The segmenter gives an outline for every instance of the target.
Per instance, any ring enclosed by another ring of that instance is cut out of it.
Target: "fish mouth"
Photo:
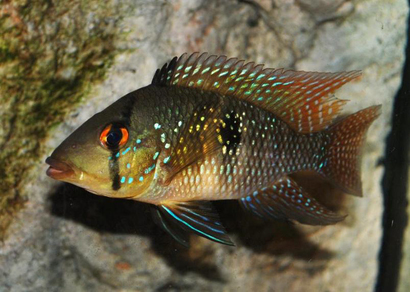
[[[57,180],[61,180],[66,179],[74,174],[74,172],[72,168],[67,164],[56,159],[51,157],[48,157],[45,162],[49,165],[49,167],[46,172],[47,175],[52,178]]]

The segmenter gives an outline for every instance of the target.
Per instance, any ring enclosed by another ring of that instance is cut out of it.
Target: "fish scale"
[[[360,153],[366,131],[380,113],[380,106],[372,106],[334,122],[347,101],[336,98],[333,91],[361,75],[360,71],[328,73],[266,68],[262,65],[224,56],[194,53],[176,57],[156,72],[150,85],[130,93],[91,118],[65,140],[46,161],[51,166],[46,173],[51,177],[83,187],[97,195],[135,200],[151,204],[153,219],[173,238],[185,246],[190,245],[184,231],[191,232],[222,244],[233,245],[211,202],[217,200],[238,200],[244,208],[260,217],[293,221],[314,225],[335,224],[346,217],[334,213],[321,204],[288,175],[307,170],[314,171],[345,192],[358,196],[362,195],[360,172]]]
[[[166,194],[161,196],[161,200],[172,198],[178,198],[182,200],[205,199],[209,200],[226,199],[239,199],[256,190],[257,186],[273,184],[281,176],[304,170],[315,170],[322,156],[320,148],[324,141],[322,133],[310,134],[298,134],[272,114],[243,102],[233,100],[224,106],[234,112],[245,113],[242,118],[242,129],[248,129],[242,133],[238,155],[221,152],[206,158],[189,167],[175,177]],[[179,120],[187,121],[192,113],[187,112],[185,117],[181,116],[174,117],[170,114],[168,121],[169,126],[162,127],[161,131],[171,138],[171,149],[175,145],[178,135],[173,130]],[[173,99],[172,104],[177,105],[186,101],[178,98],[186,90],[188,96],[199,96],[202,102],[205,97],[200,92],[184,89],[177,89],[178,94],[169,93]],[[212,98],[219,99],[222,104],[225,97],[216,95]]]

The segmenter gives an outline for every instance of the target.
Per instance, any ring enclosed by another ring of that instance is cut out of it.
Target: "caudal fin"
[[[360,156],[361,152],[361,148],[367,131],[372,122],[380,115],[381,109],[381,104],[367,108],[349,116],[334,125],[329,129],[330,143],[327,149],[327,154],[323,163],[320,171],[328,178],[345,192],[351,194],[358,196],[362,196],[362,186],[360,174],[361,166]]]

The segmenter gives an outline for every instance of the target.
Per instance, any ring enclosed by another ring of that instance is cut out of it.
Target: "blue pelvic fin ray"
[[[189,248],[189,242],[186,235],[179,227],[174,224],[170,224],[167,219],[163,216],[159,208],[155,207],[152,207],[151,210],[152,215],[155,223],[158,225],[166,232],[175,240],[183,246],[187,248]]]
[[[264,188],[256,191],[246,197],[240,199],[240,203],[244,208],[260,217],[268,219],[287,220],[296,221],[304,224],[315,225],[327,225],[334,224],[343,220],[346,216],[339,215],[329,210],[312,197],[295,182],[292,178],[285,176],[277,181],[270,187]]]
[[[198,235],[219,243],[232,246],[234,245],[220,221],[218,214],[210,202],[200,201],[196,201],[194,202],[167,202],[166,204],[158,205],[159,216],[163,223],[160,223],[169,234],[180,243],[180,236],[177,236],[175,232],[168,227],[172,224],[177,224],[180,229],[197,234]],[[168,230],[164,227],[167,226]]]

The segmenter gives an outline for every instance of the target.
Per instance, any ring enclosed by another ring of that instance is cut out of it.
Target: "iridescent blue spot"
[[[258,191],[254,191],[253,196],[254,196],[258,195]]]
[[[142,177],[144,176],[140,176],[139,179],[140,182],[142,182],[144,178]]]
[[[277,82],[273,84],[272,87],[274,87],[282,84],[282,82]]]
[[[268,78],[268,81],[272,81],[276,79],[278,77],[274,76],[271,76],[273,77]]]
[[[128,162],[126,167],[129,169],[131,167],[130,162],[129,164]]]
[[[145,170],[145,173],[148,174],[155,168],[155,162],[154,164]]]
[[[221,77],[229,73],[229,71],[224,71],[226,72],[222,72],[220,75],[219,73],[219,77]]]
[[[288,85],[294,83],[294,81],[290,81],[283,84],[284,85]]]
[[[140,138],[139,140],[138,138],[136,141],[137,144],[140,144],[141,142]],[[155,125],[154,126],[155,128]]]
[[[133,150],[135,153],[137,149],[134,145]]]
[[[120,155],[120,153],[118,151],[115,156],[118,158]]]
[[[250,201],[252,200],[250,196],[246,197],[246,199],[248,202],[252,202]]]
[[[301,198],[303,198],[303,194],[300,193],[299,196]]]
[[[111,156],[107,158],[109,159],[107,160],[112,160],[112,156]]]
[[[155,123],[154,126],[155,129],[160,129],[161,127],[162,126],[158,123]]]
[[[133,181],[133,177],[129,177],[128,182],[128,184],[131,184]]]
[[[263,97],[260,97],[256,100],[261,101],[263,100]]]
[[[155,152],[154,156],[153,157],[154,161],[155,160],[158,158],[159,154],[159,152]]]
[[[121,183],[124,183],[126,179],[124,176],[122,176],[121,181]]]
[[[131,147],[129,147],[123,151],[122,154],[123,155],[124,155],[128,152],[130,151]]]
[[[265,78],[265,74],[260,74],[256,79],[257,81],[263,78],[264,76]]]
[[[216,68],[218,69],[213,69],[215,70],[211,71],[211,75],[212,75],[219,71],[220,69],[221,68]]]
[[[170,159],[170,156],[169,156],[167,157],[163,160],[164,165],[165,164],[168,163]]]

